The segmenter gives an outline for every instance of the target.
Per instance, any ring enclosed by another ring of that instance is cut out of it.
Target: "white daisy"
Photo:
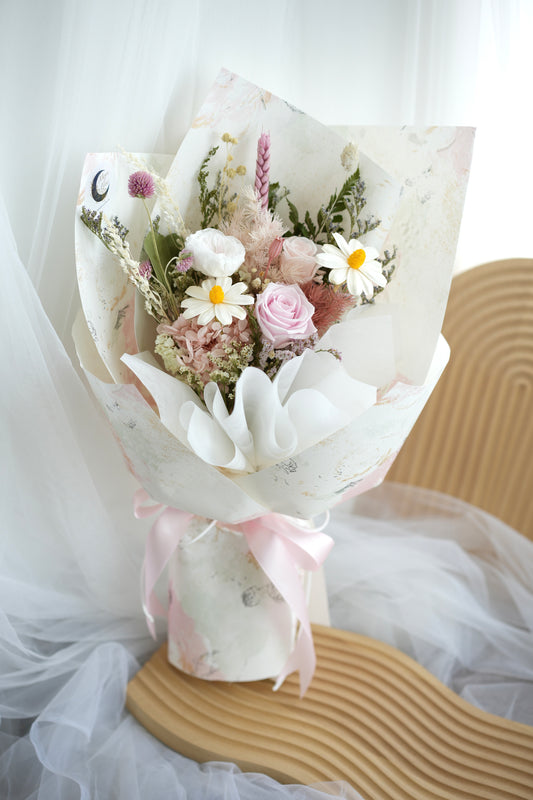
[[[374,286],[385,287],[387,283],[380,262],[376,260],[379,254],[375,247],[366,247],[357,240],[352,239],[347,242],[339,233],[332,233],[338,247],[327,244],[323,245],[323,253],[318,253],[315,257],[320,266],[330,269],[329,279],[331,283],[338,285],[346,282],[348,291],[354,296],[364,295],[367,299],[371,299],[374,293]]]
[[[198,325],[206,325],[215,318],[223,325],[230,325],[233,317],[244,319],[247,313],[242,306],[254,303],[254,298],[250,295],[243,294],[248,288],[246,284],[242,282],[232,284],[231,277],[209,278],[203,281],[201,286],[190,286],[185,293],[190,296],[182,301],[182,307],[186,309],[183,315],[187,320],[198,316]]]

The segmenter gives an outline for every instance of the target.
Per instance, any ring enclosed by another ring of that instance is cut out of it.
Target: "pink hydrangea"
[[[238,342],[244,344],[252,344],[252,335],[247,319],[240,320],[234,319],[230,325],[223,325],[215,320],[203,326],[199,326],[196,319],[189,319],[181,316],[170,325],[163,324],[158,326],[157,333],[171,336],[179,348],[180,352],[178,359],[180,363],[195,372],[205,385],[210,379],[209,375],[216,368],[209,356],[218,357],[226,357],[224,347]]]

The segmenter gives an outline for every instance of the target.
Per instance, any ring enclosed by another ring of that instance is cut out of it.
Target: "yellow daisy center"
[[[357,249],[347,257],[347,262],[350,268],[354,269],[358,269],[362,266],[365,261],[366,257],[365,251],[362,249]]]
[[[224,290],[218,285],[214,285],[211,289],[209,293],[209,300],[214,304],[221,304],[224,300]]]

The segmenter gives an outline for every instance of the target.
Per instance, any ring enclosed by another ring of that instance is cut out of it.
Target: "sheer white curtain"
[[[531,71],[532,8],[529,2],[465,0],[274,0],[258,5],[241,0],[153,1],[22,0],[0,6],[0,63],[2,79],[0,142],[1,340],[2,536],[0,542],[0,796],[8,798],[202,798],[321,797],[321,792],[240,775],[235,769],[220,765],[202,769],[161,747],[122,711],[126,680],[153,648],[139,611],[138,576],[146,525],[131,519],[131,495],[135,488],[114,442],[69,358],[75,360],[69,332],[78,306],[73,251],[73,215],[84,152],[112,150],[121,145],[133,151],[174,152],[220,66],[229,67],[330,124],[478,124],[478,143],[462,234],[460,267],[504,256],[530,255],[528,210],[522,194],[531,184],[531,157],[525,138],[531,111],[526,90]],[[419,514],[400,524],[396,489],[365,498],[356,518],[346,510],[331,525],[338,542],[328,566],[334,624],[379,637],[404,649],[468,699],[494,711],[532,722],[531,679],[533,546],[490,518],[435,496],[415,493]],[[446,624],[436,628],[434,621],[445,608]],[[421,593],[426,598],[424,618],[419,615]],[[338,796],[352,796],[348,788],[338,786]]]
[[[210,0],[94,1],[86,4],[78,0],[21,0],[0,6],[0,64],[3,77],[0,173],[5,200],[19,251],[54,326],[68,347],[76,294],[72,255],[72,212],[83,157],[86,151],[111,150],[120,145],[134,151],[174,152],[220,66],[227,67],[268,88],[328,124],[464,124],[478,126],[477,141],[457,264],[461,269],[494,258],[530,255],[528,188],[533,181],[533,161],[528,137],[533,113],[529,97],[533,60],[530,44],[533,33],[533,7],[528,0],[336,0],[275,0],[259,5],[240,0]]]

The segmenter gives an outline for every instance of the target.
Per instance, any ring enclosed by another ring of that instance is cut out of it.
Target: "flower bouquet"
[[[438,128],[421,138],[411,131],[358,129],[351,143],[274,96],[223,70],[175,157],[92,154],[86,158],[77,212],[76,255],[83,314],[75,326],[76,347],[92,388],[106,412],[130,468],[143,488],[136,496],[136,515],[159,513],[148,539],[144,570],[145,610],[150,624],[163,609],[154,588],[166,565],[169,569],[169,660],[181,669],[206,679],[241,680],[277,677],[277,685],[293,670],[299,670],[302,693],[313,677],[314,655],[308,610],[309,575],[320,568],[333,542],[312,519],[336,504],[381,482],[449,358],[447,345],[439,335],[449,284],[472,143],[471,131]]]

